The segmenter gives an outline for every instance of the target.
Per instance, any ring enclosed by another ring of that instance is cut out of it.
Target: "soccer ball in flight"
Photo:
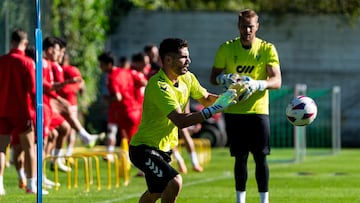
[[[294,98],[293,98],[286,108],[286,114],[288,121],[292,124],[296,126],[305,126],[311,124],[315,119],[317,115],[317,106],[313,99],[309,97],[305,96],[298,96]]]

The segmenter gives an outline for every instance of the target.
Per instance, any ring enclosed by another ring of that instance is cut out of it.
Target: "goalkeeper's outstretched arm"
[[[200,123],[216,114],[217,113],[221,112],[229,106],[237,102],[236,101],[235,99],[237,95],[235,90],[231,89],[229,89],[218,97],[210,106],[204,108],[200,111],[198,112],[186,113],[181,112],[180,108],[176,109],[169,114],[168,117],[177,127],[181,129],[184,128],[191,126],[195,124]],[[201,104],[205,104],[206,105],[204,101],[207,101],[207,98],[204,98],[200,100]]]

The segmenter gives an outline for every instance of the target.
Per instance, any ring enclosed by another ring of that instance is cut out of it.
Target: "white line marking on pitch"
[[[222,176],[214,178],[209,178],[196,181],[194,181],[187,183],[183,184],[183,187],[187,187],[195,185],[200,184],[211,182],[219,180],[226,179],[230,177],[232,177],[231,173],[225,173],[224,176]],[[139,193],[136,193],[127,195],[120,198],[113,199],[99,202],[97,203],[109,203],[125,201],[136,197],[140,197],[143,193],[143,192]]]

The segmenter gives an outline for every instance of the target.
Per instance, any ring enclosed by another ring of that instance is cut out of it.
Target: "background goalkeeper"
[[[269,171],[266,156],[270,153],[269,134],[270,136],[269,111],[269,104],[268,89],[277,89],[281,87],[282,82],[278,55],[274,45],[256,37],[256,33],[259,27],[258,16],[254,11],[248,9],[239,13],[238,22],[238,28],[241,36],[222,44],[217,51],[210,78],[211,84],[221,85],[236,89],[238,93],[238,104],[231,106],[225,110],[225,120],[231,156],[235,156],[235,164],[234,171],[236,187],[236,203],[245,203],[247,174],[247,160],[250,151],[252,153],[256,164],[256,169],[255,174],[261,203],[269,203],[268,187],[269,183]]]
[[[142,118],[138,131],[133,137],[130,142],[129,152],[130,158],[133,164],[145,173],[148,190],[140,197],[140,202],[156,202],[157,199],[161,198],[161,202],[175,202],[182,186],[182,178],[178,172],[169,163],[171,160],[171,149],[178,145],[178,128],[184,128],[199,123],[209,118],[216,113],[222,111],[228,106],[232,104],[236,95],[235,90],[229,90],[220,96],[209,93],[199,83],[194,74],[188,71],[191,60],[189,54],[188,45],[186,41],[178,38],[170,38],[162,41],[159,51],[163,66],[155,75],[151,77],[145,89]],[[188,102],[190,97],[196,100],[206,107],[201,112],[183,113]]]

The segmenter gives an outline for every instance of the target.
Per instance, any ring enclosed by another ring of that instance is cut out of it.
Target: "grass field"
[[[271,156],[269,156],[270,168],[270,203],[351,203],[360,202],[360,150],[348,149],[344,149],[336,155],[316,155],[307,156],[304,161],[300,163],[296,163],[288,161],[293,156],[293,151],[287,150],[273,149]],[[205,167],[205,171],[199,174],[191,171],[187,174],[183,174],[183,187],[178,200],[179,203],[235,203],[235,197],[233,175],[233,159],[229,157],[228,148],[216,148],[212,150],[211,161]],[[137,171],[135,168],[131,170],[132,175],[130,184],[126,187],[107,189],[106,182],[105,162],[102,161],[102,189],[98,192],[95,185],[91,185],[90,192],[85,192],[83,180],[79,180],[79,188],[75,189],[68,189],[66,186],[66,176],[63,172],[60,175],[61,186],[57,192],[53,189],[49,190],[50,194],[43,197],[43,203],[111,203],[120,202],[133,203],[138,202],[138,198],[146,188],[144,179],[139,177],[134,177]],[[17,187],[17,176],[14,167],[6,168],[4,182],[7,194],[0,198],[0,202],[18,203],[36,202],[36,195],[25,195],[24,192]],[[259,202],[254,175],[254,165],[251,159],[249,161],[249,175],[247,195],[247,203],[255,203]],[[188,156],[185,153],[184,157],[189,164]],[[48,170],[49,178],[53,177]]]

